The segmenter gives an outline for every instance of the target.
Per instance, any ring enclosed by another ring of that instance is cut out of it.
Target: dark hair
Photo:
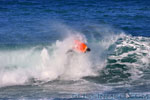
[[[88,47],[86,51],[91,51],[90,47],[89,49]]]

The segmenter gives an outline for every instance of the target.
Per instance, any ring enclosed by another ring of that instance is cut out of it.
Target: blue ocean
[[[150,0],[0,0],[0,100],[150,100]],[[66,53],[71,47],[72,41],[77,38],[85,42],[92,51],[85,53],[74,53],[70,54]]]

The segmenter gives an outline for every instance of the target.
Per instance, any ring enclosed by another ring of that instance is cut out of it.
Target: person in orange
[[[76,40],[74,41],[74,45],[71,51],[70,49],[68,52],[77,51],[75,52],[85,53],[91,51],[89,47],[88,49],[88,46],[84,43],[78,40]]]
[[[89,49],[86,44],[78,40],[76,40],[74,41],[75,47],[74,45],[73,49],[78,52],[85,53],[88,51],[90,51],[90,47]]]

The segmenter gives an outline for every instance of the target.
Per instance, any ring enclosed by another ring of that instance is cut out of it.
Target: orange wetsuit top
[[[75,45],[73,48],[77,51],[84,53],[86,52],[87,48],[88,48],[86,44],[81,42],[82,41],[76,40],[74,41]]]

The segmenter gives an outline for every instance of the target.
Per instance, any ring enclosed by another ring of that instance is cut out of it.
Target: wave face
[[[90,27],[86,31],[86,35],[83,31],[83,33],[68,29],[64,30],[69,33],[64,38],[53,43],[45,46],[38,45],[29,47],[24,47],[11,49],[5,48],[0,50],[0,86],[16,85],[31,84],[41,82],[43,83],[54,80],[78,80],[82,79],[91,80],[100,84],[109,84],[115,83],[115,84],[123,82],[133,83],[133,81],[138,81],[141,77],[143,80],[147,77],[149,70],[150,50],[149,43],[150,39],[145,37],[134,37],[129,35],[125,35],[122,31],[116,31],[112,28],[104,26],[95,26],[91,27],[87,26]],[[87,43],[87,45],[93,50],[89,53],[82,54],[80,53],[65,53],[73,46],[73,40],[77,38]]]
[[[106,83],[111,84],[115,83],[124,84],[137,85],[142,84],[148,82],[149,84],[149,78],[148,80],[146,79],[150,76],[148,75],[150,68],[149,69],[150,63],[150,56],[149,51],[150,53],[150,48],[149,43],[150,39],[145,37],[134,37],[126,35],[120,38],[115,42],[115,46],[114,51],[110,54],[108,56],[106,61],[106,65],[102,71],[101,69],[101,75],[97,77],[95,81],[102,83]]]

